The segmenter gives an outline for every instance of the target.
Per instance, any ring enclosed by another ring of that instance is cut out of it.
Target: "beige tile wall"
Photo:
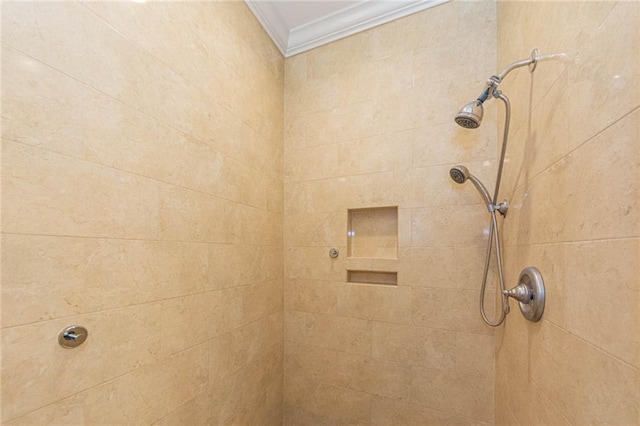
[[[499,2],[498,7],[498,61],[501,66],[527,55],[534,46],[544,53],[567,53],[567,60],[542,62],[533,75],[521,71],[502,86],[514,103],[514,118],[503,195],[513,200],[509,217],[504,223],[506,271],[512,284],[522,268],[533,264],[541,270],[547,287],[548,300],[542,321],[533,325],[512,312],[505,327],[496,336],[496,425],[576,425],[599,424],[631,425],[640,423],[640,193],[640,3],[623,1],[617,2]]]
[[[225,2],[82,3],[76,2],[2,2],[2,424],[281,424],[282,415],[283,373],[282,197],[283,155],[283,59],[244,4]],[[72,351],[57,345],[57,333],[69,324],[83,324],[91,333],[86,343]]]
[[[285,259],[285,424],[493,424],[494,346],[492,330],[483,325],[477,308],[488,217],[477,193],[469,186],[457,186],[449,180],[448,169],[456,163],[466,163],[484,181],[493,177],[496,152],[495,110],[488,109],[484,125],[474,132],[459,128],[452,120],[458,109],[478,95],[486,78],[496,71],[495,3],[451,2],[285,60]],[[346,283],[347,253],[347,209],[398,206],[398,260],[394,263],[368,263],[383,269],[391,265],[398,270],[398,287]],[[474,32],[477,50],[468,50],[468,31]],[[341,256],[332,260],[328,254],[331,247],[339,248]]]

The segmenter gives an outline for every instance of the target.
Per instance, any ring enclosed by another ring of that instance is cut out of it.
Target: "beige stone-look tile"
[[[224,378],[218,380],[210,390],[210,400],[219,402],[212,406],[212,417],[208,423],[213,424],[265,424],[268,414],[268,393],[271,386],[275,381],[281,381],[283,372],[282,367],[284,361],[281,348],[268,350],[260,357],[249,363],[236,372]]]
[[[572,424],[598,424],[602,423],[623,424],[633,424],[638,422],[640,410],[638,406],[640,399],[640,374],[637,369],[605,353],[579,338],[543,320],[538,330],[531,340],[531,373],[542,391],[548,396]]]
[[[405,287],[363,284],[343,284],[338,286],[337,291],[337,308],[336,312],[338,315],[350,317],[385,321],[394,323],[407,324],[411,324],[411,288]]]
[[[497,154],[496,141],[496,128],[487,124],[495,121],[495,109],[487,109],[483,118],[486,123],[478,128],[473,130],[464,129],[456,125],[453,121],[431,126],[403,131],[396,135],[400,138],[411,141],[412,149],[412,161],[413,167],[424,167],[454,163],[476,162],[495,159]],[[479,81],[477,90],[481,90],[482,85]],[[463,100],[458,108],[462,108],[465,104]],[[470,102],[476,95],[465,102]]]
[[[399,253],[399,260],[398,264],[399,272],[399,281],[398,285],[404,285],[412,287],[429,287],[452,288],[456,288],[456,278],[452,271],[456,271],[459,266],[454,260],[454,249],[446,247],[441,247],[437,248],[402,248]]]
[[[285,280],[284,301],[286,310],[308,312],[313,312],[329,314],[335,314],[337,303],[337,289],[343,283],[338,283],[322,281],[291,279]]]
[[[146,304],[132,307],[64,319],[2,329],[3,362],[2,383],[3,405],[3,420],[9,420],[99,384],[157,360],[160,354],[160,304]],[[70,324],[78,324],[87,328],[89,335],[86,342],[81,346],[72,350],[63,349],[57,342],[58,333]],[[79,371],[83,374],[68,374]]]
[[[411,402],[420,405],[444,411],[452,414],[488,422],[493,422],[493,379],[488,379],[448,372],[417,367],[412,367]]]
[[[567,246],[566,299],[571,302],[565,304],[566,330],[577,335],[591,343],[640,369],[640,282],[638,278],[640,271],[640,241],[636,239],[616,240],[578,243]]]
[[[3,146],[3,200],[4,204],[3,219],[4,232],[57,235],[76,235],[98,237],[156,239],[158,234],[158,204],[159,190],[156,183],[147,179],[20,144],[5,142]]]
[[[542,55],[554,53],[563,53],[567,57],[541,61],[540,66],[532,76],[525,72],[514,73],[504,82],[503,89],[508,94],[529,90],[533,79],[533,90],[530,94],[531,100],[513,96],[514,130],[526,123],[529,103],[536,105],[554,83],[560,74],[574,64],[579,68],[583,68],[585,64],[589,64],[587,68],[598,68],[597,62],[602,58],[616,55],[616,48],[607,48],[607,52],[581,61],[585,51],[591,50],[590,43],[598,44],[607,38],[607,29],[595,32],[603,34],[591,42],[591,34],[600,27],[616,5],[614,2],[587,2],[578,4],[564,3],[538,5],[528,4],[498,5],[498,54],[500,67],[527,55],[533,43],[539,48]],[[513,22],[526,22],[530,30],[525,34],[513,34]],[[573,98],[577,105],[584,105],[577,96]],[[621,22],[618,16],[614,21]],[[620,40],[621,47],[625,40]],[[633,18],[631,13],[627,18]]]
[[[483,49],[485,54],[468,55],[468,32],[470,28],[466,27],[450,44],[420,48],[413,51],[413,60],[414,78],[417,85],[428,86],[429,82],[433,84],[440,84],[461,79],[468,79],[470,74],[485,71],[485,79],[495,72],[496,57],[494,49]],[[495,43],[495,30],[491,31],[494,25],[490,22],[486,24],[487,31],[474,31],[474,39],[479,44],[486,44]],[[482,20],[485,16],[477,16],[468,20],[472,21]],[[476,97],[482,92],[482,86],[478,85]],[[467,103],[474,99],[467,99]],[[467,25],[466,21],[463,25]]]
[[[167,356],[202,343],[208,340],[212,334],[208,327],[201,327],[202,323],[210,323],[212,315],[211,308],[211,301],[213,297],[213,293],[201,293],[167,300],[160,302],[162,308],[161,315],[162,355]]]
[[[495,348],[493,335],[485,335],[457,332],[455,337],[456,347],[456,357],[455,370],[461,374],[466,374],[494,380]]]
[[[636,158],[638,149],[635,142],[637,123],[636,117],[640,111],[636,111],[630,116],[620,121],[548,169],[524,187],[519,188],[514,195],[511,212],[510,226],[515,226],[518,231],[505,233],[506,245],[518,244],[556,242],[623,237],[637,234],[638,223],[636,219],[638,207],[636,182],[632,180],[620,181],[619,169],[633,175],[638,168]]]
[[[330,315],[292,311],[286,311],[285,316],[285,341],[302,343],[352,353],[367,355],[371,354],[371,327],[368,321],[360,319],[341,317]]]
[[[211,386],[216,386],[219,380],[239,370],[260,357],[265,353],[266,345],[266,320],[259,320],[239,329],[228,332],[213,339],[209,343],[209,370]]]
[[[3,112],[7,138],[56,152],[216,195],[258,207],[265,207],[264,181],[255,177],[258,172],[234,158],[227,157],[211,147],[138,111],[133,107],[114,99],[28,57],[8,47],[7,54],[8,71],[4,76],[3,95],[6,107]]]
[[[288,375],[306,378],[311,381],[316,381],[374,394],[407,401],[409,397],[409,387],[411,379],[409,366],[355,354],[350,354],[333,350],[287,342],[285,352],[285,370]]]
[[[370,423],[370,406],[372,396],[366,393],[313,381],[303,378],[285,375],[285,396],[284,400],[285,414],[285,419],[292,417],[292,423],[297,425],[301,421],[321,421],[317,424],[338,424],[365,425]]]
[[[274,179],[282,177],[283,158],[282,147],[278,141],[282,141],[282,131],[278,130],[272,135],[267,136],[260,133],[246,123],[240,118],[236,117],[223,107],[216,104],[210,104],[208,107],[209,115],[208,119],[213,130],[211,130],[201,139],[215,149],[257,170]]]
[[[209,330],[211,338],[241,326],[245,323],[244,314],[243,297],[242,293],[239,289],[231,288],[211,292],[207,295],[211,297],[210,301],[209,312],[211,312],[211,320]]]
[[[323,213],[344,211],[350,208],[361,208],[384,207],[397,204],[398,195],[389,193],[394,187],[389,182],[393,182],[392,171],[372,174],[351,176],[296,183],[285,183],[285,214],[290,215],[305,213]],[[381,188],[386,188],[387,192],[381,194]]]
[[[371,325],[372,329],[372,346],[371,355],[375,358],[398,362],[407,365],[411,363],[414,359],[416,345],[415,334],[415,328],[411,326],[372,321]]]
[[[248,366],[225,378],[219,379],[216,386],[210,389],[209,400],[218,402],[210,408],[212,408],[212,415],[206,424],[246,424],[247,420],[246,418],[252,410],[257,411],[260,395],[263,388],[259,377],[253,377],[254,370]]]
[[[187,402],[153,424],[153,425],[164,426],[175,426],[182,425],[187,426],[204,425],[208,425],[208,420],[211,416],[211,403],[208,399],[207,393],[203,393],[198,395],[193,399]]]
[[[375,105],[372,101],[368,100],[353,104],[341,105],[333,109],[308,114],[297,118],[289,124],[289,134],[293,136],[294,140],[300,139],[304,141],[299,147],[309,147],[334,144],[340,142],[363,138],[378,134],[374,128]]]
[[[371,412],[371,424],[378,426],[418,426],[422,425],[449,426],[486,426],[493,423],[485,422],[453,415],[446,412],[385,398],[376,397],[372,399]]]
[[[283,297],[283,280],[272,280],[249,285],[241,288],[240,291],[242,297],[243,319],[245,323],[254,321],[268,316],[275,313],[283,311],[284,302]]]
[[[327,416],[319,415],[301,408],[296,405],[288,405],[285,403],[283,410],[283,424],[295,426],[301,426],[313,424],[313,425],[324,426],[336,425],[338,422],[332,418]]]
[[[464,185],[457,184],[450,178],[449,174],[452,164],[427,167],[410,169],[404,176],[399,178],[398,185],[402,188],[406,188],[403,193],[401,205],[415,208],[426,207],[468,205],[485,202],[470,182]],[[465,163],[465,165],[470,171],[490,188],[495,181],[494,172],[495,162],[487,160],[486,161]]]
[[[204,390],[208,379],[206,345],[201,345],[154,364],[148,365],[100,385],[32,412],[7,423],[17,425],[74,424],[131,424],[133,419],[137,422],[151,424],[194,398]]]
[[[481,288],[484,270],[486,255],[486,244],[485,246],[469,247],[457,247],[454,249],[453,260],[455,267],[448,271],[449,275],[448,279],[455,278],[456,288],[463,289],[477,290]],[[496,270],[497,266],[495,256],[495,252],[492,252],[491,261],[487,281],[487,291],[493,293],[495,289],[493,284],[497,274]],[[451,270],[454,271],[452,275]]]
[[[16,4],[5,7],[3,27],[3,41],[13,47],[81,81],[86,84],[147,112],[158,119],[172,123],[186,131],[192,131],[198,136],[206,134],[206,124],[193,110],[205,110],[206,97],[148,53],[127,39],[78,3],[49,3],[45,5]],[[64,36],[70,32],[85,35],[81,39]]]
[[[362,174],[375,173],[390,171],[397,173],[403,172],[411,167],[411,145],[405,140],[398,138],[396,134],[375,136],[352,141],[344,142],[339,145],[338,167],[341,175],[350,176]]]
[[[180,8],[169,3],[140,4],[136,5],[125,3],[110,4],[86,2],[82,4],[95,13],[102,19],[124,33],[140,46],[165,63],[171,68],[198,87],[206,88],[210,85],[211,65],[207,65],[212,59],[203,40],[199,39],[197,31],[184,31],[184,28],[191,28],[198,9],[192,5],[184,5]]]
[[[571,185],[575,185],[575,194],[569,206],[570,210],[567,221],[569,234],[572,239],[576,240],[638,235],[640,225],[637,219],[640,209],[640,201],[637,196],[639,186],[636,180],[619,179],[621,169],[629,176],[637,176],[640,172],[640,163],[636,160],[640,154],[640,149],[637,142],[640,116],[640,109],[636,109],[635,112],[621,120],[588,143],[582,146],[575,152],[573,166],[568,172],[567,179]]]
[[[335,84],[342,99],[352,103],[372,99],[381,99],[399,92],[412,89],[414,85],[413,60],[412,52],[403,52],[395,55],[382,58],[377,58],[361,62],[358,66],[345,69],[341,73],[334,76]],[[373,86],[377,90],[370,90]]]
[[[457,3],[447,3],[428,10],[427,12],[414,14],[399,20],[389,22],[372,30],[373,38],[373,52],[376,57],[384,57],[425,47],[435,47],[452,41],[458,33],[458,25],[459,7]],[[429,37],[425,36],[425,28],[429,28]]]
[[[207,284],[207,246],[195,244],[105,239],[15,235],[3,235],[3,277],[2,294],[4,301],[2,322],[4,327],[124,306],[205,291]]]
[[[8,46],[3,45],[2,54],[3,67],[2,82],[2,97],[3,101],[2,120],[3,128],[2,135],[3,139],[33,145],[60,152],[60,149],[73,150],[83,150],[82,121],[78,124],[78,117],[84,117],[84,108],[86,89],[81,83]]]
[[[283,243],[283,227],[282,214],[275,212],[271,212],[241,204],[232,204],[233,215],[223,218],[229,222],[229,241],[236,244],[255,245],[276,246],[280,247]]]
[[[565,218],[565,214],[569,209],[568,204],[571,196],[571,186],[566,181],[565,176],[568,176],[569,163],[573,161],[573,157],[566,157],[525,186],[518,188],[510,198],[510,206],[509,219],[504,222],[503,242],[505,246],[523,246],[535,244],[566,241],[566,228],[569,226]],[[553,187],[553,194],[549,191]]]
[[[574,61],[566,68],[569,74],[568,79],[567,95],[573,98],[574,105],[589,105],[589,99],[600,98],[599,113],[589,118],[585,115],[572,115],[573,120],[569,122],[571,132],[570,143],[575,146],[635,108],[640,104],[640,87],[638,80],[640,57],[637,52],[640,47],[637,37],[636,24],[640,18],[640,9],[635,2],[619,2],[606,16],[600,25],[587,32],[587,36],[578,41],[582,44]]]
[[[302,182],[312,180],[332,178],[343,175],[340,167],[339,160],[339,153],[338,144],[305,147],[296,149],[285,149],[284,172],[284,177],[287,182]]]
[[[282,253],[273,247],[229,244],[209,244],[208,249],[208,268],[207,272],[208,282],[208,288],[215,289],[235,287],[270,280],[282,278]]]
[[[453,292],[449,289],[431,288],[413,289],[412,297],[413,310],[413,325],[474,333],[491,334],[491,329],[483,323],[478,309],[479,291]],[[492,300],[486,300],[487,312],[492,312]]]
[[[414,346],[411,363],[414,365],[426,367],[432,369],[452,371],[456,369],[457,359],[457,337],[458,333],[448,330],[442,330],[422,327],[413,329],[413,338]]]
[[[332,247],[338,249],[340,253],[346,253],[346,247],[334,246],[327,247],[286,247],[284,250],[284,267],[286,279],[306,279],[339,282],[340,281],[346,281],[346,256],[342,255],[334,259],[329,256],[329,251]]]
[[[452,81],[438,84],[429,84],[425,83],[403,92],[397,92],[383,98],[376,99],[373,120],[375,134],[381,134],[387,132],[396,132],[423,126],[427,122],[435,125],[451,122],[452,116],[460,107],[456,99],[457,87]],[[437,98],[437,102],[432,101]]]
[[[341,73],[346,69],[357,67],[371,57],[372,49],[372,37],[371,32],[362,32],[351,37],[345,38],[338,44],[324,46],[310,51],[305,55],[307,59],[307,77],[309,80],[325,78],[331,75]]]
[[[290,118],[299,117],[309,114],[329,110],[338,106],[341,98],[338,94],[338,82],[343,80],[332,76],[325,78],[299,81],[298,79],[304,79],[304,75],[295,75],[290,78],[285,78],[284,100],[285,104],[285,115]],[[299,56],[305,59],[301,63],[306,61],[305,55]],[[312,103],[307,101],[311,99],[315,100]]]
[[[508,395],[503,395],[504,401],[500,401],[501,397],[496,396],[496,424],[521,424],[526,425],[530,424],[541,425],[560,425],[567,426],[571,424],[554,404],[540,389],[534,382],[528,382],[514,375],[508,379],[512,383],[517,383],[523,386],[521,392],[512,392]],[[502,404],[506,404],[506,407],[498,408]],[[519,407],[516,411],[512,407]],[[504,413],[498,413],[501,409]]]
[[[484,246],[488,235],[490,216],[483,203],[451,207],[446,206],[412,209],[412,247],[453,247]],[[450,232],[453,228],[456,232]]]
[[[269,315],[266,319],[266,345],[268,349],[277,349],[282,350],[283,346],[284,336],[284,311],[280,311]]]
[[[232,218],[237,219],[234,215],[238,210],[231,202],[224,199],[199,192],[173,186],[164,185],[161,192],[160,221],[160,236],[161,240],[193,241],[215,243],[224,243],[231,242],[236,233],[238,225],[232,225]]]
[[[284,229],[284,242],[286,247],[298,247],[303,246],[307,247],[320,246],[342,246],[346,245],[348,224],[347,214],[346,210],[341,212],[321,213],[307,213],[286,215],[285,221],[286,225]]]

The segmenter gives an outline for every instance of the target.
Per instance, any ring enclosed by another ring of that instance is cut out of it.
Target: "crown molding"
[[[305,24],[289,29],[283,23],[271,2],[255,0],[244,0],[285,57],[289,57],[317,47],[411,14],[445,3],[451,0],[425,0],[387,1],[362,0],[336,12],[321,17]]]
[[[280,17],[276,10],[270,2],[255,0],[245,0],[246,4],[260,23],[282,54],[287,58],[287,47],[289,34],[289,30]]]

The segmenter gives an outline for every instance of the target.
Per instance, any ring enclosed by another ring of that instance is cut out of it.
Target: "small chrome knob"
[[[87,329],[81,326],[75,325],[67,327],[60,332],[58,336],[58,343],[63,347],[68,349],[77,347],[83,343],[87,339],[88,335]]]

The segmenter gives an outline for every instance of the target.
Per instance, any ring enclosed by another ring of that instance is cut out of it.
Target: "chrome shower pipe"
[[[496,178],[496,181],[493,199],[493,204],[496,205],[498,204],[498,199],[500,186],[501,182],[504,163],[505,158],[509,132],[511,111],[511,107],[509,99],[505,95],[498,91],[497,90],[495,97],[503,102],[505,106],[505,121],[503,135],[503,141],[501,151],[499,166]]]

